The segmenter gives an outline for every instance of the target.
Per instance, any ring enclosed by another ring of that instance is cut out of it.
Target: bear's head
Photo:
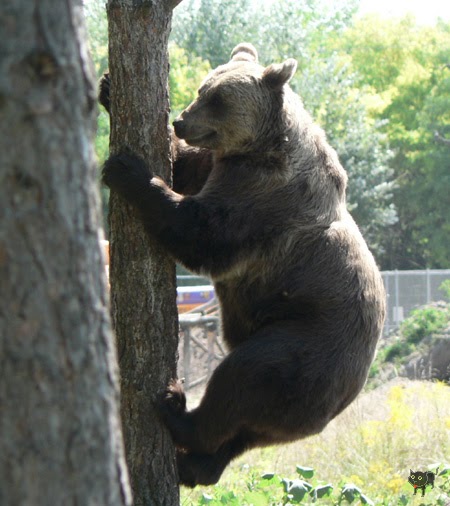
[[[245,152],[265,145],[265,139],[273,139],[276,133],[281,115],[285,86],[295,73],[297,62],[291,58],[280,64],[273,64],[265,68],[258,64],[257,50],[250,44],[242,43],[235,47],[227,64],[220,66],[209,74],[200,86],[196,100],[173,122],[176,135],[191,145],[224,153]]]

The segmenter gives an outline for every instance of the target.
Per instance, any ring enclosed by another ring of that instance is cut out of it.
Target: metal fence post
[[[399,291],[399,273],[397,269],[396,269],[394,273],[395,298],[395,322],[396,326],[398,326],[400,322],[400,313],[399,306],[400,308]]]

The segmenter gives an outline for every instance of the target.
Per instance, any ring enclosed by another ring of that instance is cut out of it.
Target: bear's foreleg
[[[227,215],[227,210],[215,207],[213,213],[193,197],[184,197],[171,190],[160,178],[153,177],[145,163],[134,155],[124,152],[113,156],[106,161],[103,170],[103,180],[106,185],[118,193],[127,201],[139,210],[143,222],[147,231],[159,240],[166,249],[179,261],[193,271],[210,272],[214,269],[224,269],[238,253],[239,245],[234,244],[231,249],[224,239],[224,233],[227,228],[225,222]]]

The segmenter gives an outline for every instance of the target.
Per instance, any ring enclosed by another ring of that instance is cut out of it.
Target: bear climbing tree
[[[298,66],[293,58],[264,67],[259,64],[256,50],[251,44],[241,44],[232,51],[231,60],[210,73],[199,87],[198,97],[174,123],[175,134],[189,145],[213,152],[211,171],[200,193],[188,197],[171,190],[155,173],[153,166],[126,150],[114,155],[104,164],[103,180],[138,210],[146,231],[174,257],[194,272],[209,273],[221,305],[222,333],[230,352],[213,374],[198,408],[188,412],[181,383],[172,381],[160,403],[161,412],[177,446],[177,464],[181,482],[189,486],[216,483],[230,460],[250,448],[292,441],[318,433],[354,399],[364,385],[384,321],[385,295],[379,270],[345,204],[347,175],[321,129],[314,122],[288,84]]]
[[[135,505],[179,505],[178,484],[173,447],[170,436],[156,415],[154,407],[155,397],[175,373],[178,328],[176,302],[175,269],[173,261],[156,242],[144,234],[142,224],[136,219],[135,212],[117,194],[111,193],[109,221],[110,233],[110,273],[112,316],[117,339],[119,361],[121,376],[121,412],[127,460]],[[126,148],[132,150],[149,162],[158,174],[170,184],[170,149],[168,129],[168,61],[167,46],[171,23],[172,10],[181,0],[109,0],[107,7],[109,30],[109,65],[111,73],[110,100],[111,124],[110,151],[115,153]]]

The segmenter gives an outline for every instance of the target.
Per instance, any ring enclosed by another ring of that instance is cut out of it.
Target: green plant
[[[339,506],[349,504],[374,506],[375,502],[369,498],[358,485],[343,481],[334,486],[330,483],[322,484],[315,477],[315,469],[307,467],[297,466],[297,473],[299,477],[293,479],[283,478],[279,475],[274,473],[266,473],[259,476],[252,471],[246,489],[236,490],[230,490],[220,486],[214,487],[213,493],[202,493],[197,502],[190,502],[189,504],[216,506],[228,505],[233,506],[264,506],[281,505],[288,506],[298,504],[312,505],[317,503],[325,505]],[[441,479],[441,483],[436,486],[437,494],[430,502],[421,502],[422,506],[429,506],[433,505],[444,506],[449,497],[450,487],[450,466],[441,466],[441,470],[438,475]],[[403,505],[413,504],[413,496],[402,493],[395,500],[392,496],[375,503],[382,506]],[[188,505],[186,498],[182,504]]]
[[[384,352],[384,360],[388,362],[394,362],[398,358],[403,357],[409,354],[413,351],[413,348],[409,342],[402,340],[398,340],[392,344],[387,347]]]
[[[247,492],[228,490],[220,486],[216,486],[213,493],[203,493],[196,504],[214,506],[225,505],[247,506],[245,505],[262,506],[277,505],[312,504],[316,503],[337,505],[346,504],[364,504],[371,505],[375,504],[355,484],[341,482],[336,487],[329,483],[322,483],[314,478],[315,472],[313,468],[297,466],[297,473],[299,477],[292,479],[282,477],[274,473],[266,473],[257,477],[253,472],[247,485]],[[186,501],[182,503],[186,505]]]
[[[416,344],[425,338],[437,333],[442,332],[449,321],[449,310],[445,307],[443,308],[429,307],[420,308],[412,311],[410,316],[402,322],[400,329],[401,334],[409,344]]]
[[[448,280],[443,281],[439,287],[439,290],[443,292],[444,293],[444,297],[449,301],[450,301],[450,279],[446,279]]]

